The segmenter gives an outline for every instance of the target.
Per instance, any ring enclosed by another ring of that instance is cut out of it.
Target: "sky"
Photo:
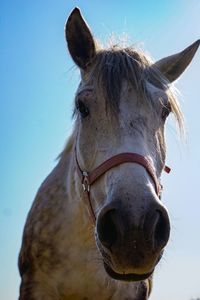
[[[129,1],[66,1],[38,0],[32,1],[0,0],[0,62],[1,66],[0,79],[0,127],[1,145],[0,150],[1,166],[0,179],[1,185],[0,208],[0,299],[5,300],[17,299],[20,280],[17,268],[17,259],[20,247],[23,228],[27,214],[39,186],[55,165],[57,156],[61,151],[72,129],[73,123],[71,116],[74,96],[79,80],[79,75],[67,51],[64,36],[64,24],[71,10],[76,6],[80,7],[95,36],[105,42],[111,33],[122,35],[128,34],[130,42],[141,45],[155,60],[180,51],[196,40],[200,38],[200,0],[167,0],[159,1],[153,0]],[[169,211],[172,227],[171,237],[163,258],[155,272],[153,290],[150,300],[188,300],[200,297],[200,203],[198,194],[200,158],[200,122],[199,113],[200,109],[199,92],[200,64],[200,49],[191,64],[175,85],[180,91],[179,97],[186,122],[187,139],[180,139],[172,118],[166,126],[167,144],[167,164],[173,169],[170,175],[163,174],[162,181],[164,188],[163,200]]]

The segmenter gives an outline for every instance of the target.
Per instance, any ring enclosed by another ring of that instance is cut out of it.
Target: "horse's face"
[[[91,201],[97,217],[96,234],[96,241],[107,267],[120,274],[131,274],[130,279],[143,278],[132,274],[141,274],[145,276],[152,272],[161,255],[162,250],[169,238],[169,221],[167,211],[158,198],[153,181],[144,168],[138,164],[126,163],[110,170],[91,187]],[[155,105],[156,113],[150,105],[144,105],[145,101],[138,94],[132,86],[125,81],[122,85],[118,112],[113,112],[112,108],[106,107],[106,103],[110,100],[100,96],[91,81],[88,83],[83,80],[76,96],[77,118],[77,141],[76,148],[78,161],[83,170],[92,170],[105,160],[119,153],[134,152],[150,158],[159,176],[163,167],[165,155],[163,132],[164,120],[166,116],[168,104],[167,95],[162,91],[149,85]],[[165,106],[160,100],[162,96]]]
[[[88,28],[77,9],[75,9],[68,20],[66,28],[66,35],[70,52],[74,60],[81,69],[82,80],[76,95],[76,112],[77,116],[76,123],[77,132],[76,149],[78,162],[83,170],[91,171],[108,158],[120,153],[133,152],[149,157],[158,179],[164,166],[165,158],[164,125],[167,116],[172,108],[169,98],[169,94],[161,83],[156,82],[156,77],[149,82],[143,78],[138,79],[138,74],[142,71],[140,67],[145,68],[147,61],[135,52],[117,51],[119,50],[105,51],[97,53],[92,36]],[[92,186],[91,193],[92,204],[97,218],[95,233],[97,245],[101,253],[106,271],[111,277],[122,280],[141,280],[147,278],[154,270],[155,266],[160,259],[164,248],[169,238],[170,227],[168,213],[155,191],[155,185],[145,168],[139,164],[131,163],[124,163],[108,171]],[[170,76],[176,77],[168,67],[169,76],[165,75],[170,81]],[[140,85],[143,79],[142,89]],[[138,55],[138,60],[134,56]],[[134,79],[129,78],[133,75]]]

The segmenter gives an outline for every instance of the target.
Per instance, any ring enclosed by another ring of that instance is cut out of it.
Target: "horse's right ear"
[[[94,58],[96,53],[94,40],[89,28],[82,16],[79,9],[75,8],[71,13],[67,21],[65,28],[65,33],[66,39],[68,46],[69,51],[74,61],[80,68],[84,70],[87,68]]]

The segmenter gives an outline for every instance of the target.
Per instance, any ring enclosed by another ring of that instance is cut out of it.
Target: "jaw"
[[[129,282],[141,281],[146,279],[150,277],[153,274],[154,268],[151,272],[143,274],[137,274],[133,273],[123,274],[115,272],[109,265],[104,262],[104,267],[108,275],[112,278],[116,280],[124,281]]]
[[[112,259],[104,259],[104,255],[102,252],[103,262],[104,268],[108,275],[112,278],[116,280],[130,282],[142,281],[146,279],[147,279],[153,275],[155,267],[158,263],[162,257],[163,252],[162,250],[156,261],[154,265],[150,271],[148,272],[141,273],[137,273],[137,270],[135,273],[127,272],[128,273],[122,272],[124,273],[115,271],[111,266],[112,265],[111,260]]]
[[[148,271],[143,273],[133,272],[127,272],[127,273],[119,271],[114,270],[112,260],[110,256],[110,255],[107,254],[101,246],[99,249],[102,257],[103,263],[104,268],[107,274],[112,278],[119,281],[132,282],[141,281],[145,280],[149,278],[153,275],[156,264],[157,265],[161,258],[163,253],[163,251],[162,250],[156,261],[154,265],[150,270],[148,273]]]

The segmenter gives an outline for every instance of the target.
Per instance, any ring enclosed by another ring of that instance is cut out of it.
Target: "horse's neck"
[[[62,179],[64,183],[66,188],[66,192],[65,197],[63,193],[63,201],[65,201],[65,219],[63,229],[67,237],[64,242],[63,248],[65,248],[68,253],[68,258],[73,269],[79,274],[79,269],[85,268],[85,260],[91,261],[90,260],[93,256],[95,260],[97,255],[97,250],[95,246],[94,231],[93,225],[90,220],[90,216],[85,203],[81,196],[83,196],[82,187],[80,179],[76,170],[76,164],[74,154],[74,146],[73,144],[67,145],[60,157],[60,160],[57,167],[57,173]],[[92,270],[94,263],[89,263],[87,266],[89,273],[93,271]]]
[[[76,170],[75,152],[74,141],[73,135],[69,140],[69,141],[65,149],[61,155],[60,160],[58,164],[58,170],[59,174],[64,179],[61,179],[65,182],[66,190],[66,197],[67,215],[69,230],[70,234],[76,236],[82,245],[84,244],[83,240],[88,242],[91,248],[91,243],[94,244],[93,224],[91,222],[89,213],[86,205],[83,198],[83,194],[82,187],[80,179]],[[83,249],[87,248],[85,244]]]

